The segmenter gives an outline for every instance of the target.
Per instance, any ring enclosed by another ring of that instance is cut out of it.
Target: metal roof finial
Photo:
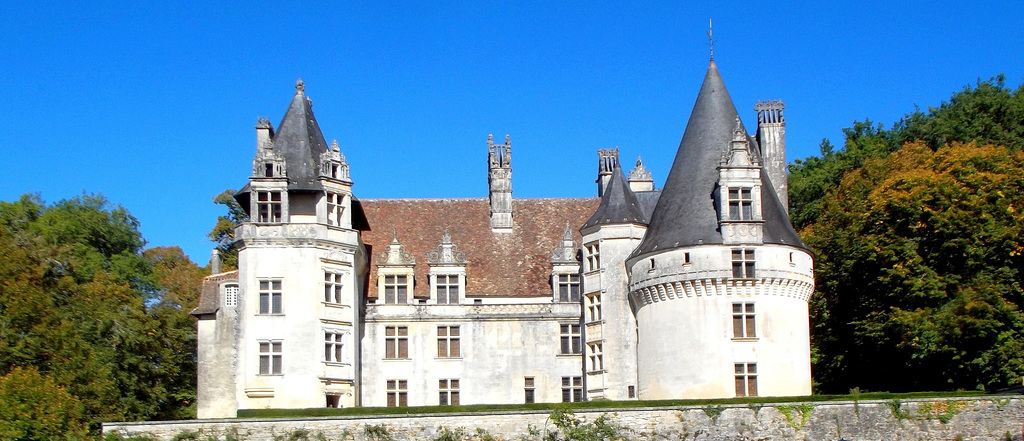
[[[713,35],[712,20],[713,19],[709,18],[709,28],[707,32],[708,40],[709,40],[710,52],[710,61],[714,62],[713,49]]]
[[[304,83],[303,81],[300,77],[296,82],[296,86],[295,86],[297,93],[302,94],[304,93]]]

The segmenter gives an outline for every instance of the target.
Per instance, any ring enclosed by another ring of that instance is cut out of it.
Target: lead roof
[[[644,239],[633,253],[633,257],[680,247],[723,243],[715,201],[719,175],[718,167],[724,154],[729,148],[738,117],[738,113],[719,74],[716,64],[711,61],[665,183],[651,217]],[[786,212],[774,191],[766,173],[761,172],[761,178],[764,243],[789,245],[806,248],[792,227]],[[755,140],[750,139],[752,146],[756,146]]]

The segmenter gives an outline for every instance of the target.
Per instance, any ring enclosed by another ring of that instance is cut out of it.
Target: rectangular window
[[[627,397],[630,398],[634,398],[636,397],[635,390],[635,386],[631,385],[627,387]]]
[[[604,369],[603,360],[603,343],[592,343],[587,345],[590,353],[589,357],[589,363],[590,371],[600,371]]]
[[[386,304],[404,304],[408,303],[408,276],[404,275],[389,275],[384,277],[385,281],[384,287]]]
[[[274,223],[282,221],[282,193],[279,191],[257,191],[257,222],[266,223]]]
[[[436,275],[435,280],[438,304],[459,304],[459,275]]]
[[[728,192],[729,220],[753,220],[752,205],[752,188],[729,188]]]
[[[755,278],[755,252],[751,249],[732,249],[732,260],[733,278]]]
[[[437,345],[439,358],[456,358],[461,357],[460,344],[460,326],[437,326]]]
[[[578,402],[583,401],[583,396],[582,377],[562,377],[562,402]]]
[[[259,344],[259,375],[282,375],[282,342],[278,341],[261,341]]]
[[[560,302],[580,302],[580,283],[578,274],[560,274],[558,277],[558,293]]]
[[[342,204],[344,199],[344,195],[333,193],[327,193],[327,221],[328,225],[336,226],[340,226],[341,224],[344,207]]]
[[[385,329],[385,343],[386,347],[385,354],[386,359],[409,359],[408,348],[408,328],[405,326],[387,326]]]
[[[752,338],[756,337],[755,324],[755,314],[754,303],[732,303],[733,338]]]
[[[600,260],[599,247],[598,243],[593,243],[585,246],[587,253],[587,259],[588,271],[595,271],[600,269]]]
[[[456,379],[441,379],[439,382],[439,405],[459,405],[460,401],[459,396],[460,380]]]
[[[406,407],[408,404],[407,398],[408,392],[408,384],[407,380],[386,380],[387,402],[387,407]]]
[[[343,283],[342,274],[329,272],[324,272],[324,301],[328,303],[341,304],[343,299]]]
[[[524,377],[524,399],[525,403],[535,403],[535,377]]]
[[[240,292],[238,284],[230,284],[224,286],[224,305],[227,307],[233,307],[237,306],[238,296],[239,292]]]
[[[325,351],[324,360],[327,362],[333,362],[340,363],[343,359],[343,334],[339,332],[327,331],[325,334]]]
[[[561,348],[561,354],[578,354],[582,352],[581,339],[581,326],[577,324],[560,324]]]
[[[282,314],[282,280],[259,280],[259,314]]]
[[[588,321],[593,322],[602,320],[602,316],[601,293],[594,293],[586,295]]]
[[[735,384],[736,396],[757,396],[757,368],[756,363],[734,363],[735,379]]]

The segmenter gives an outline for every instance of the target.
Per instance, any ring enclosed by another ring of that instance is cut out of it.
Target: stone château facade
[[[803,395],[811,393],[807,300],[813,289],[812,258],[787,219],[783,104],[779,101],[759,102],[757,134],[748,135],[712,60],[664,187],[655,190],[653,178],[639,159],[626,177],[615,150],[599,150],[598,198],[512,199],[512,142],[487,139],[488,199],[357,199],[348,165],[337,143],[326,144],[301,81],[277,131],[265,117],[257,120],[257,149],[249,182],[234,196],[250,216],[235,232],[239,270],[214,274],[205,280],[200,304],[192,313],[199,318],[198,418],[234,416],[238,409],[432,405],[722,397],[742,395]]]

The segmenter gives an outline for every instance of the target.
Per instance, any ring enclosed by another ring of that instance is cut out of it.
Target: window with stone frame
[[[535,377],[524,377],[524,403],[535,403]]]
[[[259,341],[259,375],[281,375],[283,367],[283,354],[281,341]]]
[[[259,223],[275,223],[282,222],[282,191],[257,191],[256,208],[257,215],[255,220]]]
[[[589,364],[589,370],[591,372],[604,370],[603,357],[603,343],[589,343],[588,348],[590,353],[588,358]]]
[[[460,338],[460,326],[437,326],[437,346],[438,352],[437,356],[440,358],[457,358],[461,357]]]
[[[755,319],[755,309],[753,301],[745,303],[732,303],[732,310],[733,338],[756,338]]]
[[[439,274],[435,276],[435,289],[437,296],[436,300],[438,304],[459,304],[459,294],[460,276],[456,274]]]
[[[404,407],[408,406],[408,380],[393,379],[391,380],[386,380],[387,407]]]
[[[344,208],[343,203],[344,199],[344,195],[336,193],[331,193],[326,193],[327,207],[327,224],[333,226],[339,226],[342,224]]]
[[[562,402],[579,402],[583,401],[583,386],[582,377],[577,376],[575,377],[562,377]]]
[[[224,295],[224,307],[233,307],[237,306],[239,291],[240,293],[239,284],[228,284],[223,287]]]
[[[459,405],[460,403],[459,391],[460,387],[460,379],[439,379],[439,405]]]
[[[757,396],[757,367],[756,363],[734,363],[735,387],[736,396],[740,397],[747,396]]]
[[[325,343],[324,362],[339,363],[343,362],[344,346],[344,334],[337,331],[325,331]]]
[[[586,294],[587,318],[589,322],[594,322],[602,320],[602,315],[601,292]]]
[[[731,252],[732,268],[733,278],[755,278],[755,251],[752,249],[732,249]]]
[[[337,304],[343,303],[343,274],[329,271],[324,271],[324,302],[328,303]]]
[[[385,326],[385,359],[409,359],[408,346],[408,327],[404,326]]]
[[[408,304],[408,290],[409,292],[408,282],[409,276],[405,275],[384,275],[384,284],[385,304]]]
[[[562,354],[580,354],[582,351],[581,325],[577,324],[560,324],[560,335],[561,343],[560,348]]]
[[[596,271],[600,269],[600,253],[599,244],[595,242],[585,245],[587,266],[587,271]]]
[[[258,296],[259,300],[259,314],[282,314],[282,281],[279,279],[260,279]]]
[[[557,285],[558,300],[561,302],[580,302],[580,276],[577,274],[557,274]]]
[[[746,220],[753,220],[753,207],[752,188],[746,187],[733,187],[728,189],[729,220],[739,221]]]

